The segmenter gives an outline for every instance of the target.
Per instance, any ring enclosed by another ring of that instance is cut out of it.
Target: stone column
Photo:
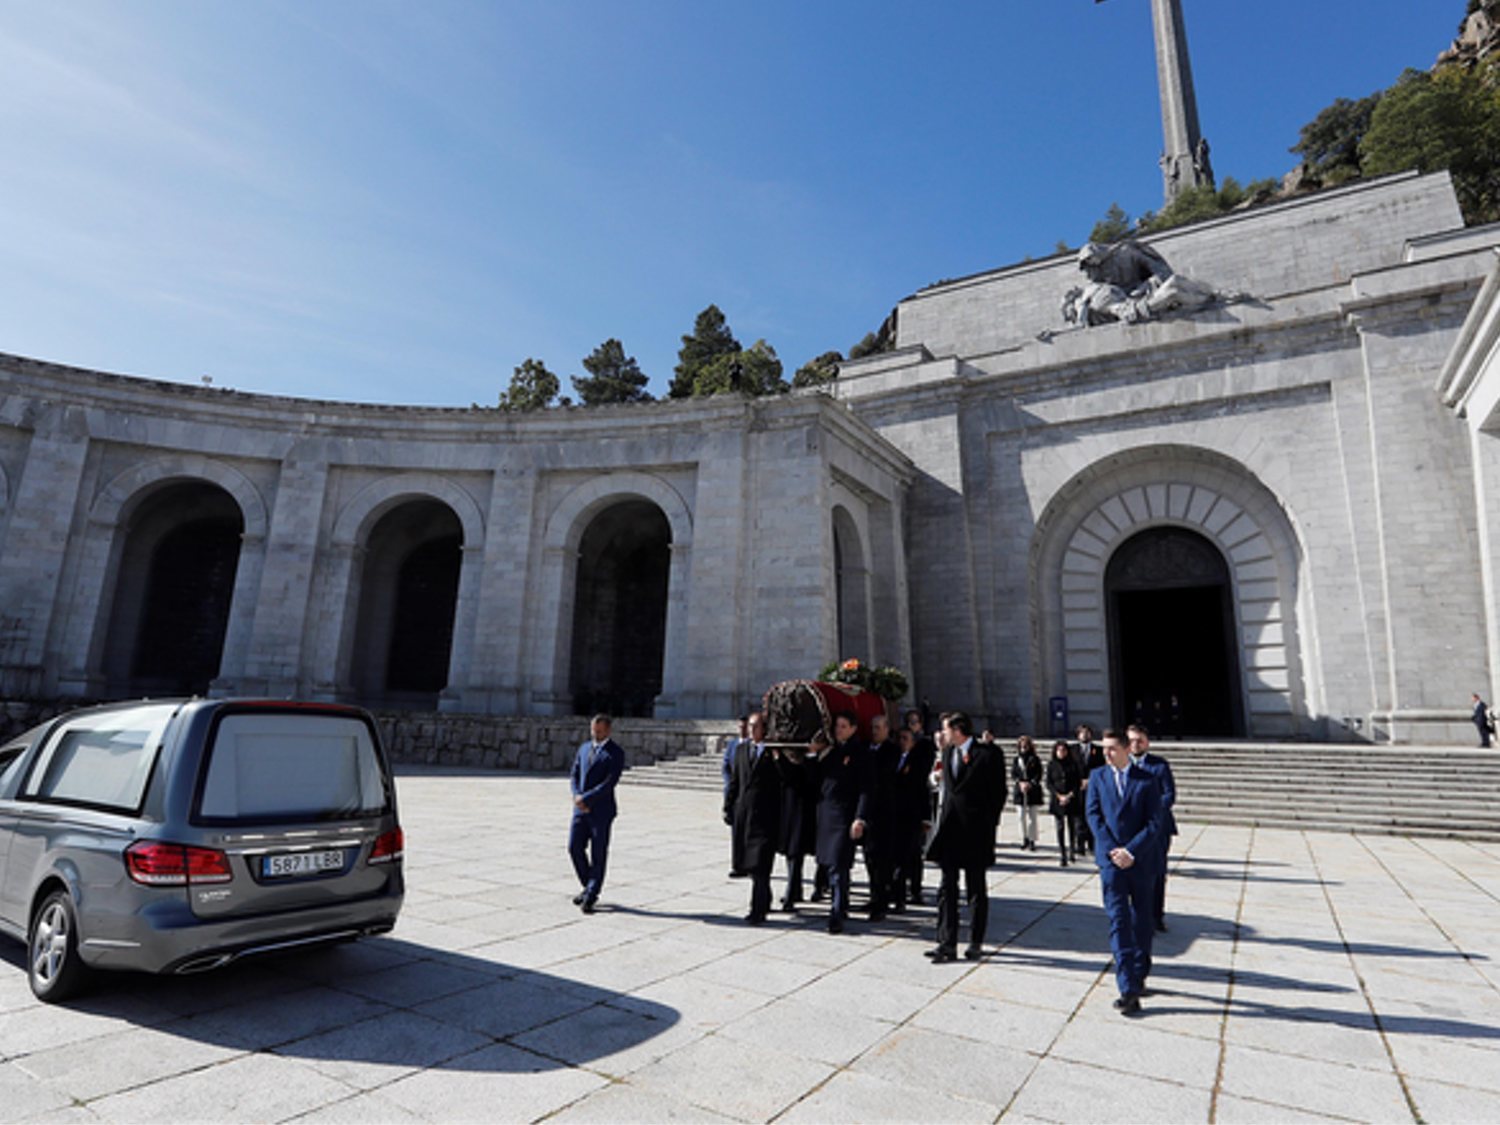
[[[58,406],[37,412],[25,463],[17,480],[0,565],[0,695],[11,698],[35,697],[53,689],[45,682],[47,667],[57,667],[46,647],[57,608],[59,587],[71,529],[77,510],[89,445],[87,424],[83,409]]]
[[[311,601],[314,563],[329,469],[326,463],[288,460],[282,466],[263,554],[248,649],[239,686],[242,691],[278,696],[299,694],[305,688],[298,680],[307,612]],[[241,567],[247,563],[248,544],[241,557]]]
[[[486,541],[481,566],[480,588],[466,695],[475,710],[498,714],[513,714],[522,709],[523,662],[528,560],[532,539],[544,533],[532,524],[538,476],[519,460],[501,465],[495,474],[485,523]]]

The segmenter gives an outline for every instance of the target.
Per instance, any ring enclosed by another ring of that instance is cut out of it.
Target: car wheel
[[[78,931],[76,913],[68,892],[58,890],[48,895],[34,914],[28,941],[28,975],[30,987],[37,998],[45,1002],[57,1002],[75,994],[85,982],[87,970],[78,953]]]

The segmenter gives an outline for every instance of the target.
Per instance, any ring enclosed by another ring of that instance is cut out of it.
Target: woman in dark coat
[[[1061,867],[1065,867],[1077,856],[1079,826],[1082,815],[1081,777],[1077,762],[1066,741],[1059,740],[1054,745],[1054,754],[1047,767],[1047,785],[1050,795],[1049,810],[1055,820]]]
[[[1037,807],[1042,803],[1044,768],[1030,736],[1023,735],[1017,740],[1018,754],[1012,766],[1012,779],[1014,783],[1014,796],[1021,824],[1023,849],[1035,850],[1038,832],[1037,823]]]

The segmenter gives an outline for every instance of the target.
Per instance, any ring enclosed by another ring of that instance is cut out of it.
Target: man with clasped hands
[[[1095,857],[1100,873],[1103,902],[1109,919],[1119,995],[1113,1007],[1131,1017],[1141,1012],[1140,997],[1151,966],[1151,950],[1155,929],[1154,892],[1161,858],[1160,839],[1164,829],[1162,797],[1156,775],[1131,761],[1128,747],[1114,730],[1106,730],[1101,737],[1106,764],[1092,772],[1086,800],[1086,814],[1095,842]]]

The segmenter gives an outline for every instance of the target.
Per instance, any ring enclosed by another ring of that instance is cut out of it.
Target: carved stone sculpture
[[[1065,321],[1086,327],[1117,321],[1131,323],[1158,318],[1173,311],[1197,308],[1214,300],[1216,294],[1211,287],[1173,272],[1163,257],[1151,247],[1131,239],[1107,245],[1089,242],[1078,253],[1078,264],[1089,280],[1085,286],[1071,288],[1064,297],[1062,312]]]

